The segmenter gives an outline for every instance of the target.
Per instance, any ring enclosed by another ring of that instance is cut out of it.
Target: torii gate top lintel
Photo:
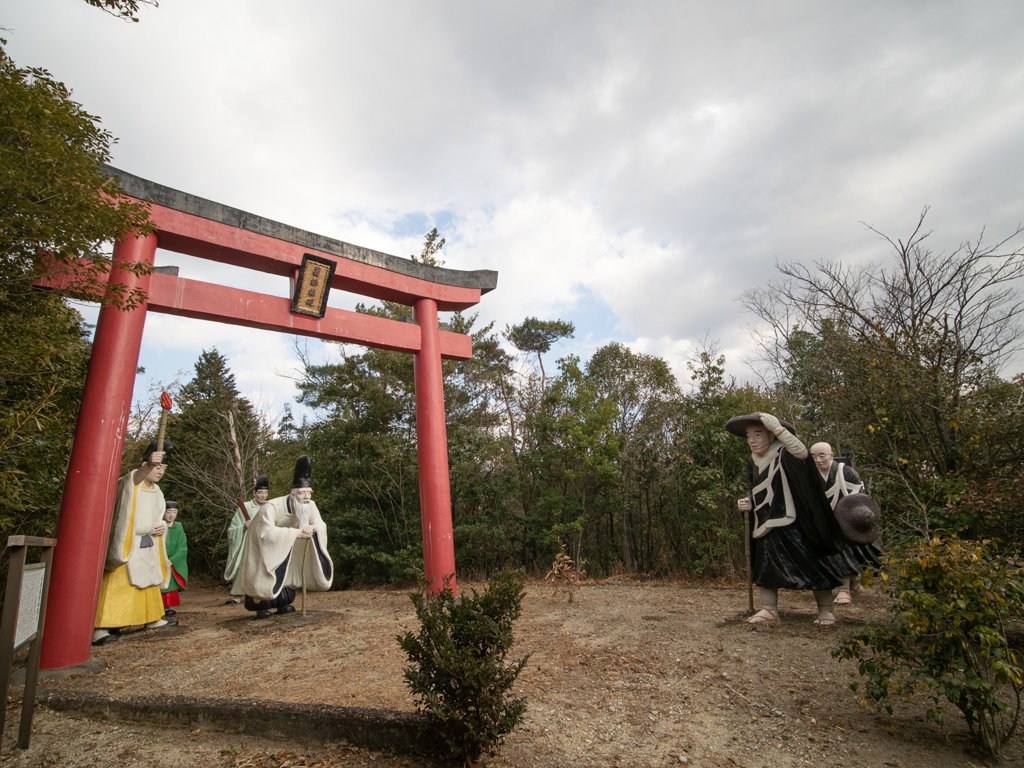
[[[479,296],[496,288],[498,272],[491,270],[464,271],[427,265],[310,232],[146,180],[105,164],[103,171],[118,180],[128,196],[151,204],[151,219],[157,227],[160,248],[292,278],[304,252],[310,251],[339,260],[332,287],[369,297],[411,305],[419,298],[433,298],[439,311],[452,311],[469,308],[479,302]]]

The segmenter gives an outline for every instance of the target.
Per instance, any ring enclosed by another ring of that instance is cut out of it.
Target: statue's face
[[[311,488],[299,488],[292,491],[295,500],[301,503],[310,501],[312,496]]]
[[[767,428],[762,425],[752,425],[746,427],[747,441],[752,453],[757,456],[763,455],[770,446],[774,438]]]
[[[254,492],[254,500],[260,505],[264,504],[267,500],[270,492],[266,489],[259,489]]]
[[[162,478],[166,470],[166,464],[160,464],[153,468],[152,469],[148,479],[148,483],[158,483]],[[142,468],[145,469],[148,467],[148,463],[143,463]]]
[[[825,474],[830,470],[834,456],[833,451],[830,445],[826,443],[818,443],[811,447],[810,453],[817,467],[821,473]]]
[[[168,508],[165,510],[164,519],[168,525],[172,525],[177,517],[178,511],[176,508]]]

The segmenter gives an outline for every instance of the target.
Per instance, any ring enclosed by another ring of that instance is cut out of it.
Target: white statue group
[[[327,551],[327,529],[312,498],[311,467],[309,456],[303,456],[295,463],[291,494],[269,500],[269,482],[267,476],[260,476],[255,483],[254,498],[236,511],[229,529],[229,555],[224,577],[232,583],[230,604],[236,604],[244,598],[245,609],[256,613],[256,619],[270,618],[272,610],[280,615],[294,612],[295,590],[303,588],[313,591],[329,590],[333,580],[333,563]]]
[[[232,595],[238,595],[257,619],[269,618],[273,609],[280,615],[294,612],[296,589],[323,591],[331,588],[334,567],[327,550],[327,529],[312,498],[311,465],[308,455],[297,460],[290,494],[269,501],[267,476],[257,479],[254,499],[238,510],[229,532],[228,579],[232,580]],[[173,446],[167,441],[159,452],[155,440],[145,451],[141,465],[119,480],[95,622],[93,645],[104,645],[114,641],[123,627],[143,625],[151,629],[162,629],[178,625],[161,596],[161,590],[167,590],[176,571],[165,541],[169,525],[173,525],[177,504],[166,502],[157,482],[163,477]],[[165,516],[169,503],[172,507],[169,521]]]
[[[881,553],[873,523],[879,507],[864,493],[864,486],[851,465],[835,460],[830,444],[817,442],[809,450],[795,434],[794,426],[771,415],[759,412],[730,419],[725,426],[729,432],[746,439],[752,455],[748,463],[749,494],[738,501],[739,510],[752,514],[750,529],[752,582],[760,588],[761,609],[747,620],[755,625],[779,622],[778,589],[812,590],[818,610],[816,625],[835,624],[834,605],[850,604],[859,574],[868,566],[876,566]]]

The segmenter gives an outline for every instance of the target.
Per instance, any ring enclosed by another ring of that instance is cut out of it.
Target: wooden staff
[[[245,491],[245,482],[240,452],[237,440],[234,422],[233,409],[229,409],[225,417],[229,426],[229,440],[233,449],[235,469],[238,480],[238,486],[241,490],[243,497],[236,503],[241,511],[246,522],[251,519],[246,506],[244,497]]]
[[[751,552],[751,548],[750,511],[744,511],[745,540],[745,550],[747,577],[748,597],[748,610],[750,614],[754,614],[753,590]]]
[[[311,539],[307,539],[304,548],[302,563],[302,617],[306,617],[306,595],[307,591],[306,580],[306,562]]]
[[[159,425],[157,441],[157,452],[163,452],[167,413],[171,410],[173,404],[170,396],[165,390],[160,397],[160,403],[162,410]]]
[[[251,518],[249,514],[244,500],[241,500],[236,503],[242,514],[246,522],[250,522]]]

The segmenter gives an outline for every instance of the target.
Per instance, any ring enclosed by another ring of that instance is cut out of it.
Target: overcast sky
[[[498,270],[499,286],[478,305],[481,319],[503,328],[530,315],[574,321],[577,337],[554,351],[584,356],[611,339],[666,358],[686,383],[685,357],[700,338],[718,338],[734,375],[747,375],[739,361],[750,344],[738,294],[772,277],[776,260],[883,259],[886,247],[861,223],[904,238],[928,204],[933,249],[949,249],[986,226],[992,237],[1009,234],[1024,217],[1024,3],[1012,2],[472,2],[286,2],[171,0],[141,11],[138,25],[121,22],[76,0],[0,0],[8,52],[20,66],[46,66],[118,138],[112,164],[141,177],[321,234],[402,256],[419,251],[424,233],[436,225],[447,241],[443,256],[449,268]],[[163,381],[192,366],[202,349],[215,346],[228,357],[241,389],[278,409],[294,396],[292,337],[152,314],[147,320],[141,364]],[[286,282],[160,251],[157,264],[179,264],[183,275],[286,296]],[[331,304],[350,307],[354,300],[339,295]],[[314,356],[333,354],[317,343]]]

